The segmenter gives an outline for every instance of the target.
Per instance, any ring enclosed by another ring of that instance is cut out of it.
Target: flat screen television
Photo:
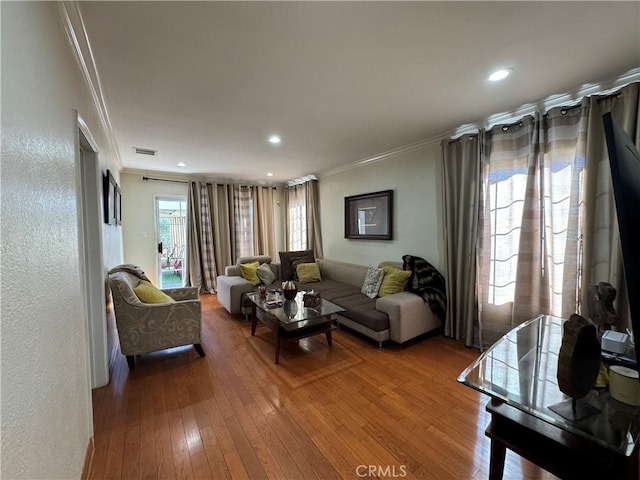
[[[640,362],[640,154],[629,136],[612,117],[611,113],[605,113],[603,117],[604,128],[611,170],[611,174],[618,221],[622,252],[624,273],[626,282],[631,317],[630,322],[634,333],[636,362]]]

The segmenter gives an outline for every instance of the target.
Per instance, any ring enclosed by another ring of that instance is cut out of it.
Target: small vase
[[[297,294],[297,288],[295,287],[292,289],[284,289],[283,292],[285,299],[290,300],[296,299],[295,298]]]

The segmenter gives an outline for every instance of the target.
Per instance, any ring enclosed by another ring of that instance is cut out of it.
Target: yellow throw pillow
[[[176,301],[174,299],[160,290],[149,282],[142,279],[139,284],[134,288],[134,292],[141,302],[152,304],[163,303],[173,303]]]
[[[384,276],[378,294],[381,297],[397,293],[404,291],[406,284],[411,273],[411,271],[400,270],[400,269],[387,265],[383,265],[382,268],[384,272]]]
[[[322,281],[318,263],[299,263],[296,268],[298,279],[301,283],[309,283]]]
[[[253,285],[257,285],[261,282],[257,274],[257,270],[260,265],[258,261],[254,261],[256,262],[246,263],[240,265],[242,277]]]

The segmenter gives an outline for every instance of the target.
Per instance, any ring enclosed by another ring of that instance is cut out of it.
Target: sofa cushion
[[[275,281],[276,277],[271,268],[269,264],[265,263],[259,266],[256,272],[258,277],[263,284],[267,285],[271,285]]]
[[[360,293],[360,289],[356,287],[344,284],[344,283],[333,280],[324,279],[322,282],[308,283],[304,285],[304,290],[313,290],[320,293],[323,298],[332,302],[336,298],[347,295],[351,295]]]
[[[262,281],[258,278],[257,271],[259,267],[259,262],[255,261],[255,262],[240,264],[241,271],[242,277],[253,285],[258,285]]]
[[[298,279],[301,283],[307,283],[318,282],[322,281],[318,264],[316,263],[299,263],[296,268]]]
[[[312,250],[304,250],[306,251],[301,251],[279,252],[281,265],[281,274],[282,280],[293,280],[297,277],[296,270],[296,266],[301,263],[313,263],[315,260]]]
[[[133,290],[136,295],[142,302],[150,304],[167,303],[174,303],[175,300],[160,290],[149,282],[142,279],[137,286]]]
[[[384,269],[377,267],[369,267],[364,281],[362,286],[361,293],[365,294],[369,298],[373,299],[378,296],[379,290],[383,280],[384,274]]]
[[[397,293],[404,291],[407,281],[412,272],[401,270],[387,265],[383,265],[384,275],[379,291],[379,295],[380,297]]]
[[[381,331],[389,328],[389,318],[387,314],[376,309],[376,300],[370,298],[363,294],[359,293],[334,298],[332,302],[346,310],[339,314],[343,316],[375,331]]]

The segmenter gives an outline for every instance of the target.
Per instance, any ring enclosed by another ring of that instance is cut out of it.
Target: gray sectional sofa
[[[314,290],[320,292],[322,297],[347,310],[337,316],[338,323],[344,325],[369,337],[378,342],[379,346],[387,339],[401,344],[420,335],[441,328],[441,322],[431,311],[429,307],[421,297],[407,291],[372,299],[360,292],[369,267],[355,264],[324,259],[318,259],[322,282],[298,283],[299,289],[307,291]],[[246,315],[250,314],[250,307],[243,299],[243,295],[257,288],[242,278],[239,264],[257,261],[269,264],[277,279],[272,286],[280,286],[281,280],[280,264],[271,261],[269,256],[239,258],[237,265],[226,267],[225,274],[218,277],[218,299],[229,313],[234,314],[242,313]],[[394,264],[400,267],[402,265],[393,262],[384,262]]]

